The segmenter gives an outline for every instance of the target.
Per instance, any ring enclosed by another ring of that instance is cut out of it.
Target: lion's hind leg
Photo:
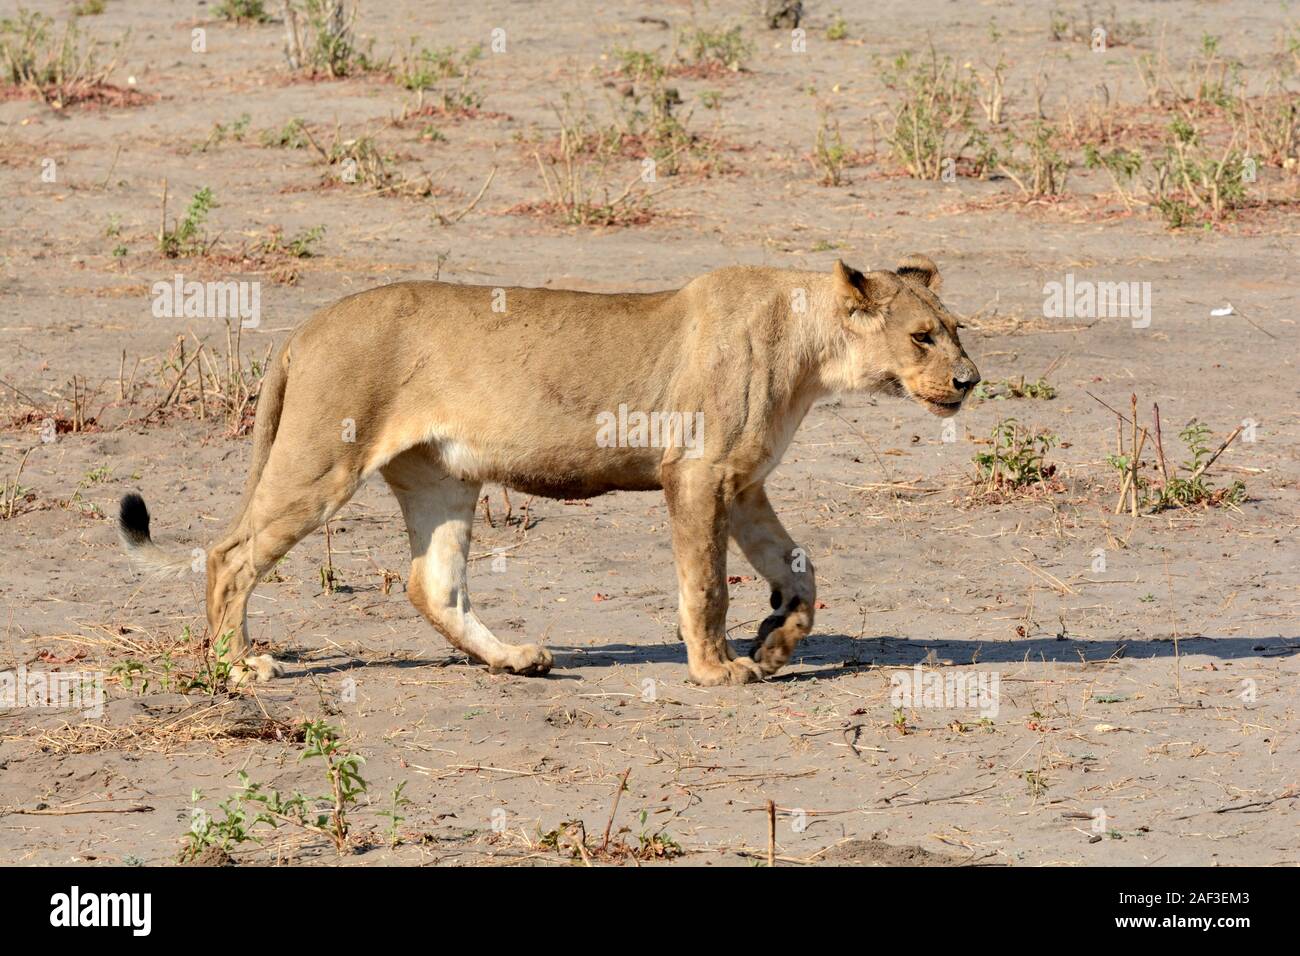
[[[316,468],[287,450],[276,446],[242,516],[229,534],[209,551],[207,559],[207,612],[210,635],[215,647],[225,645],[221,658],[231,664],[231,678],[236,684],[253,677],[262,682],[283,673],[282,667],[268,655],[248,656],[247,604],[257,583],[293,546],[324,523],[350,499],[360,480],[352,468]]]
[[[481,485],[477,482],[461,480],[446,474],[433,450],[424,445],[405,451],[381,470],[398,500],[407,525],[413,561],[407,587],[410,601],[454,647],[495,670],[534,676],[548,673],[554,661],[550,652],[535,644],[513,645],[501,641],[479,620],[471,605],[467,585],[472,523]]]

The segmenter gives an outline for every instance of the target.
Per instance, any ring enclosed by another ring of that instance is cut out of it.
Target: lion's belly
[[[663,452],[656,449],[603,448],[578,442],[569,444],[546,444],[531,448],[520,446],[489,448],[470,440],[447,439],[433,442],[448,473],[463,480],[498,483],[527,494],[556,499],[581,499],[616,491],[660,490],[659,469]]]

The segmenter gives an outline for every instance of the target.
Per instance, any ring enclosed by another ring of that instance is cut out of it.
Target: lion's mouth
[[[890,376],[881,384],[881,391],[899,398],[909,397],[937,416],[944,417],[951,417],[959,411],[964,403],[965,395],[958,393],[956,398],[949,397],[945,399],[932,398],[912,388],[895,376]]]
[[[919,402],[933,414],[942,417],[949,417],[956,414],[962,406],[964,400],[960,399],[953,401],[939,401],[919,396],[915,396]]]

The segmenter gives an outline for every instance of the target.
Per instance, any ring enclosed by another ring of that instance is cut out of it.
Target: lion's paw
[[[251,682],[263,683],[284,675],[284,666],[269,655],[259,655],[244,658],[242,662],[231,666],[229,678],[229,684],[236,687]]]
[[[508,660],[498,666],[491,668],[492,672],[504,672],[524,676],[543,676],[553,668],[554,658],[550,651],[536,644],[526,644],[511,648],[511,654]]]
[[[700,672],[692,672],[691,677],[693,682],[701,686],[741,685],[762,680],[764,675],[758,665],[750,657],[738,657]]]
[[[774,674],[789,662],[799,641],[806,637],[811,631],[812,615],[809,602],[796,597],[790,603],[789,609],[772,614],[761,623],[756,639],[750,649],[750,653],[765,675]]]

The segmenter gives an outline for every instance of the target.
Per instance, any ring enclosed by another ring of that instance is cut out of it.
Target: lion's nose
[[[972,364],[959,371],[953,379],[953,385],[956,390],[961,391],[972,388],[980,382],[981,378],[977,370]]]

